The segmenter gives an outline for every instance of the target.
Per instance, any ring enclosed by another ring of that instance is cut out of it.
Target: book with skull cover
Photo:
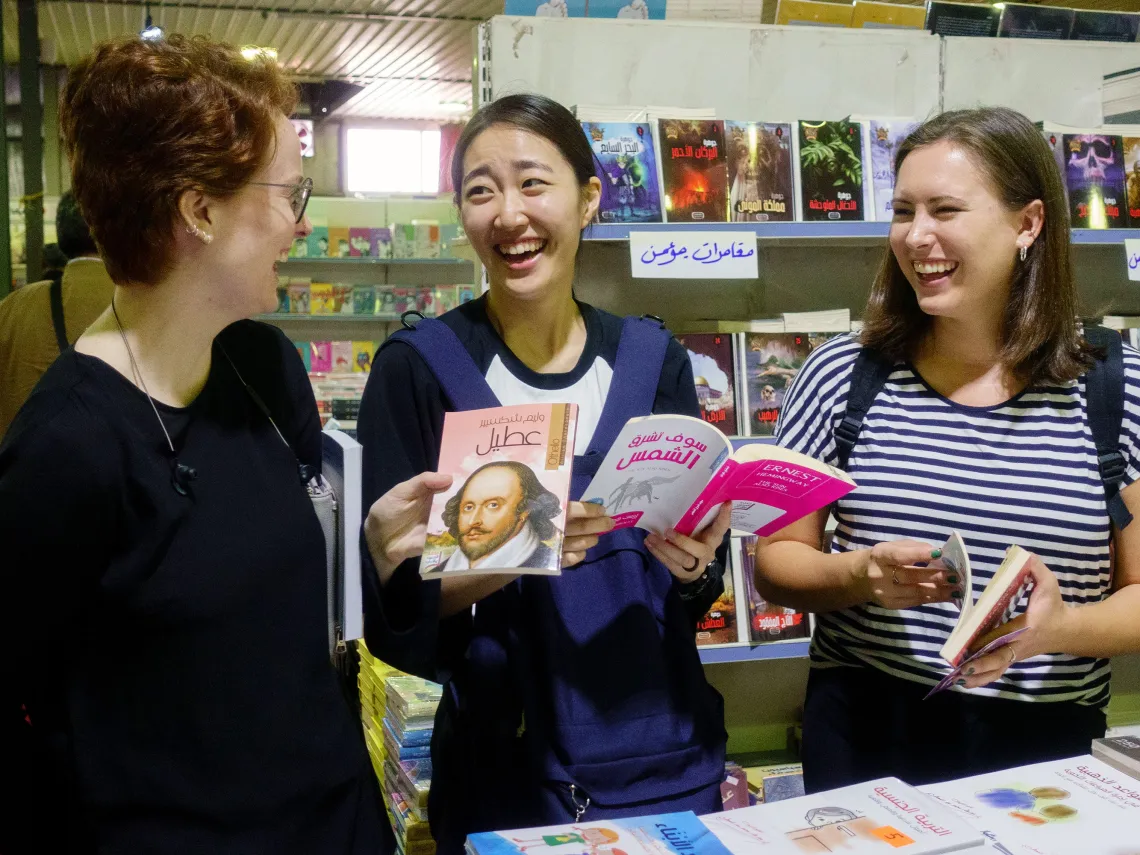
[[[799,333],[740,333],[738,340],[742,373],[742,406],[749,436],[773,436],[785,395],[811,350],[810,335]]]
[[[790,124],[753,122],[724,122],[728,163],[729,203],[728,219],[733,222],[791,221],[795,219],[794,186],[794,173],[792,155],[792,128]]]
[[[1124,164],[1126,172],[1125,194],[1129,225],[1133,228],[1140,228],[1140,136],[1124,136],[1121,141],[1124,154]]]
[[[1100,131],[1089,131],[1046,124],[1041,128],[1051,149],[1064,182],[1072,227],[1096,229],[1127,227],[1129,223],[1125,192],[1125,157],[1122,137]]]
[[[715,120],[661,118],[658,124],[658,141],[663,179],[662,185],[665,196],[665,219],[669,223],[711,222],[726,222],[728,189],[723,123]]]
[[[646,123],[583,122],[582,126],[593,151],[596,173],[602,185],[601,199],[596,220],[601,223],[657,223],[662,221],[662,210],[656,159],[650,126]]]

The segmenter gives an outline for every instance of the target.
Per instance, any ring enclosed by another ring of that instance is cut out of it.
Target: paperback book
[[[1140,780],[1140,738],[1129,736],[1120,736],[1097,739],[1093,741],[1091,751],[1093,756],[1119,771],[1136,779]]]
[[[774,436],[786,392],[802,367],[811,349],[811,342],[808,335],[800,333],[741,333],[739,340],[741,353],[740,360],[743,375],[742,390],[742,406],[746,416],[747,430],[750,436]]]
[[[522,855],[526,853],[549,853],[553,855],[592,854],[623,855],[732,855],[691,811],[659,815],[588,822],[508,831],[477,833],[469,836],[466,845],[468,855]]]
[[[522,573],[556,575],[560,572],[577,418],[576,404],[526,404],[445,414],[438,470],[453,476],[453,486],[433,499],[420,571],[424,577],[437,578],[468,573]]]
[[[702,646],[737,643],[742,640],[738,627],[743,612],[738,605],[738,593],[741,589],[737,583],[738,567],[730,566],[725,569],[723,576],[724,591],[697,623],[696,644]]]
[[[594,154],[596,173],[603,187],[597,217],[600,223],[657,223],[662,221],[661,195],[658,184],[658,171],[650,126],[646,123],[621,123],[583,122],[582,126]]]
[[[677,336],[677,340],[684,346],[690,360],[698,401],[701,407],[703,419],[716,427],[727,436],[739,435],[737,416],[735,372],[735,356],[732,336],[720,333],[695,333]]]
[[[732,502],[732,528],[765,536],[818,509],[827,506],[855,488],[855,482],[842,471],[800,453],[770,444],[749,443],[734,451],[728,439],[719,430],[701,419],[680,415],[662,414],[632,419],[623,428],[585,492],[583,501],[602,503],[618,528],[633,527],[661,533],[672,527],[686,536],[707,526],[725,502]]]
[[[798,157],[803,217],[804,221],[858,221],[864,219],[864,191],[862,123],[850,121],[802,121],[798,122]]]
[[[683,119],[660,119],[658,126],[658,137],[663,179],[662,183],[667,223],[695,222],[725,222],[727,213],[727,174],[723,123],[713,120]]]
[[[785,123],[725,122],[729,191],[729,221],[737,222],[791,221],[795,219],[794,191],[794,173],[792,155],[792,126]]]
[[[867,219],[890,223],[893,217],[893,198],[895,182],[895,157],[902,142],[918,125],[913,119],[898,119],[871,119],[866,122],[865,142],[867,151],[866,160],[870,177],[870,208]]]
[[[744,582],[744,593],[741,598],[746,606],[741,611],[747,615],[747,640],[754,644],[809,638],[811,633],[807,614],[794,609],[772,603],[763,598],[756,588],[754,550],[757,538],[752,535],[733,539],[733,546],[730,552],[731,558],[740,566],[740,575]]]
[[[1042,129],[1064,181],[1072,228],[1125,228],[1129,223],[1125,193],[1125,160],[1122,137],[1101,132],[1082,132],[1078,129],[1043,123]]]

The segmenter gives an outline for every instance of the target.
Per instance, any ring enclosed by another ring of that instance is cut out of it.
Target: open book
[[[522,573],[556,575],[560,572],[578,410],[575,404],[532,404],[445,413],[438,470],[453,476],[453,486],[433,499],[419,572],[426,579],[473,573]]]
[[[961,610],[955,627],[939,652],[954,670],[935,686],[927,697],[951,685],[970,662],[1010,643],[1025,630],[1018,630],[1002,635],[971,655],[969,650],[979,638],[1010,619],[1013,610],[1032,583],[1032,578],[1026,566],[1031,554],[1017,545],[1010,545],[1001,564],[977,601],[973,600],[973,581],[970,561],[964,541],[958,532],[953,532],[942,548],[941,560],[947,569],[958,575],[957,591],[962,595],[957,601]]]
[[[603,504],[618,528],[637,527],[660,534],[671,527],[687,536],[709,524],[723,503],[732,501],[732,528],[764,537],[849,493],[856,486],[853,480],[840,470],[802,454],[772,444],[752,443],[735,450],[719,429],[701,419],[680,415],[661,414],[632,419],[625,425],[584,494],[583,500]]]

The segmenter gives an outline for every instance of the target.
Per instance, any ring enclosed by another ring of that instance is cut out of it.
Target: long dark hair
[[[504,96],[480,108],[464,128],[456,145],[451,164],[451,174],[457,206],[461,203],[464,158],[469,147],[480,134],[494,125],[505,125],[521,129],[548,140],[556,147],[572,168],[580,188],[584,188],[595,175],[593,152],[578,120],[566,107],[547,97],[531,93],[523,93]]]
[[[1026,116],[1002,106],[944,112],[920,125],[901,144],[894,159],[896,176],[909,153],[943,140],[966,152],[986,176],[1007,210],[1016,211],[1038,199],[1044,204],[1044,226],[1029,250],[1025,261],[1016,264],[1002,326],[1001,363],[1029,384],[1066,382],[1079,376],[1092,364],[1089,349],[1081,334],[1077,316],[1077,297],[1072,273],[1068,211],[1061,175],[1042,133]],[[932,319],[920,309],[917,299],[892,250],[887,246],[864,313],[862,343],[894,359],[908,359],[932,325]]]

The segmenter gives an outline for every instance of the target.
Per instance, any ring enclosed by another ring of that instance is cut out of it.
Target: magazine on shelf
[[[855,482],[842,471],[800,453],[768,444],[749,443],[734,451],[730,442],[717,428],[698,418],[680,415],[662,414],[632,419],[623,428],[585,492],[583,500],[603,504],[618,528],[637,527],[662,534],[670,527],[687,536],[709,524],[723,503],[732,502],[732,528],[748,533],[771,534],[803,516],[828,505],[855,488]]]
[[[956,600],[960,610],[955,627],[939,653],[954,669],[929,692],[927,697],[950,686],[971,662],[1010,643],[1023,633],[1022,629],[1003,634],[971,654],[970,649],[986,634],[1008,622],[1033,583],[1027,564],[1033,555],[1015,544],[1008,547],[1003,560],[975,602],[973,592],[973,573],[965,542],[958,532],[953,531],[941,550],[940,560],[949,572],[957,575]]]
[[[1091,756],[1082,756],[1030,765],[922,787],[922,792],[983,832],[992,849],[1007,855],[1140,855],[1140,787],[1137,782]]]
[[[909,855],[938,855],[972,849],[983,845],[983,835],[954,812],[896,778],[882,778],[853,786],[701,817],[709,828],[734,854],[767,853],[843,853],[847,855],[871,855],[875,853],[905,853]]]
[[[556,575],[561,572],[562,541],[565,529],[578,410],[576,404],[545,404],[538,403],[445,413],[438,471],[454,476],[451,488],[435,496],[428,521],[426,543],[419,569],[423,576],[434,578],[473,573],[522,573]]]

